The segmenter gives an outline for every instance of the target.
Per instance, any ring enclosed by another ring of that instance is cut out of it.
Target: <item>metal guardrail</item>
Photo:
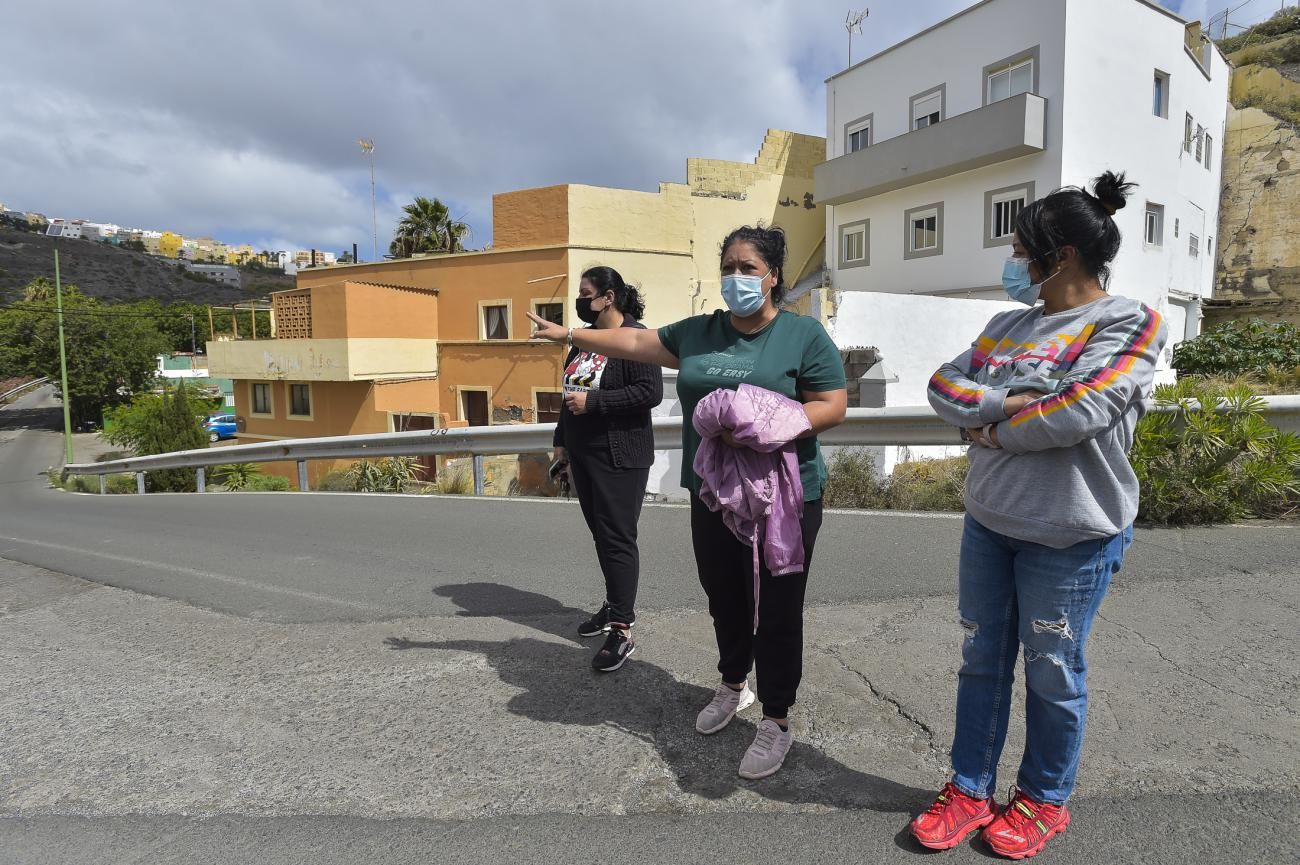
[[[49,377],[44,377],[28,382],[0,395],[0,403],[7,401],[10,397],[16,396],[27,390],[50,383]]]
[[[347,436],[290,439],[128,458],[98,463],[65,465],[68,474],[99,476],[102,493],[107,474],[136,472],[138,491],[144,492],[144,473],[154,470],[192,468],[198,472],[198,490],[204,491],[206,467],[238,463],[297,462],[299,489],[308,490],[306,463],[312,459],[374,459],[397,456],[472,455],[474,463],[475,494],[482,494],[482,459],[486,456],[550,451],[554,424],[525,424]],[[960,446],[959,431],[942,421],[927,405],[869,409],[850,409],[844,423],[818,437],[825,446]],[[1278,428],[1300,434],[1300,395],[1266,397],[1268,419]],[[681,416],[654,418],[657,450],[681,449]]]

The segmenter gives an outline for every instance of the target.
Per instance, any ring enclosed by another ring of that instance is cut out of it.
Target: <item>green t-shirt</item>
[[[683,412],[683,460],[681,484],[698,496],[700,480],[692,468],[700,439],[691,421],[697,404],[712,391],[722,388],[735,389],[744,382],[802,402],[800,392],[825,392],[846,388],[845,374],[838,349],[817,319],[783,311],[764,330],[750,336],[735,329],[726,310],[718,310],[710,315],[698,315],[658,329],[659,338],[664,347],[679,359],[677,389]],[[827,474],[816,437],[796,441],[805,501],[820,499]]]

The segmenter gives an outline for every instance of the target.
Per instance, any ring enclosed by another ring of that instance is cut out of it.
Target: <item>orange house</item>
[[[562,246],[455,254],[299,272],[297,288],[272,294],[273,335],[267,340],[218,340],[208,344],[209,368],[235,381],[235,412],[246,420],[240,442],[508,423],[551,422],[558,418],[563,347],[527,339],[532,327],[525,314],[529,310],[569,324],[568,253]],[[312,481],[347,463],[323,461],[309,465]],[[294,478],[291,464],[270,469]]]
[[[613,265],[642,290],[647,306],[646,325],[655,327],[722,306],[718,261],[722,237],[739,224],[781,225],[790,243],[786,277],[801,308],[811,306],[811,290],[822,283],[825,213],[813,200],[814,168],[825,160],[825,139],[770,129],[752,163],[689,159],[686,183],[664,183],[653,193],[567,184],[493,196],[493,250],[300,270],[296,289],[272,294],[272,333],[269,339],[208,342],[210,375],[234,379],[236,412],[246,420],[240,441],[371,433],[452,426],[555,421],[559,415],[564,347],[529,340],[528,310],[569,327],[577,323],[573,308],[582,271],[595,264]],[[337,465],[311,464],[312,482]],[[294,479],[292,465],[277,469]]]

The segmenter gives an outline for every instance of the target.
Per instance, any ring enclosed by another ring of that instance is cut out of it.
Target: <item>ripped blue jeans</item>
[[[965,521],[959,565],[959,609],[965,635],[957,698],[956,731],[951,752],[955,785],[969,795],[984,799],[995,791],[997,768],[1007,733],[1016,656],[1023,645],[1026,682],[1026,745],[1017,780],[1018,788],[1039,802],[1063,804],[1073,791],[1083,742],[1087,705],[1085,645],[1101,602],[1132,540],[1132,526],[1115,536],[1059,549],[1019,540],[991,531],[968,515]]]

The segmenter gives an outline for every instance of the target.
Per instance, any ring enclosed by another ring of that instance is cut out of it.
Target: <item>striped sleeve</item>
[[[998,426],[998,440],[1002,447],[1014,453],[1072,446],[1094,437],[1111,426],[1151,392],[1159,355],[1167,338],[1167,329],[1161,315],[1139,303],[1129,314],[1098,327],[1083,349],[1071,372],[1052,395],[1031,404],[1014,417]]]
[[[976,382],[974,378],[987,362],[996,341],[982,334],[971,348],[943,366],[931,377],[928,388],[928,401],[943,421],[958,427],[970,428],[1006,420],[1003,404],[1007,394],[1006,390],[989,388]]]

